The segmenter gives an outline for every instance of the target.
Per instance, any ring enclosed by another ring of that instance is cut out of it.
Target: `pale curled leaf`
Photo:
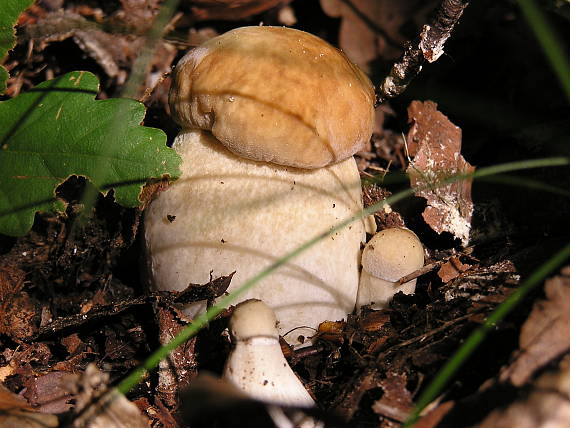
[[[180,160],[177,154],[165,145],[166,136],[161,130],[140,126],[145,114],[144,106],[134,100],[124,99],[94,100],[99,85],[96,76],[86,72],[72,72],[53,80],[44,82],[34,89],[11,100],[0,103],[0,212],[0,233],[15,236],[23,235],[30,229],[36,211],[56,211],[62,208],[53,194],[58,186],[71,175],[85,176],[102,192],[114,187],[116,201],[124,206],[133,207],[140,204],[139,197],[142,187],[150,178],[159,178],[165,175],[176,177]],[[120,114],[121,121],[115,118]]]
[[[424,219],[436,233],[448,232],[460,240],[464,246],[468,244],[473,208],[471,197],[471,179],[462,179],[443,186],[438,186],[438,182],[454,176],[473,173],[474,169],[461,155],[461,129],[451,123],[447,117],[437,110],[437,105],[430,101],[423,102],[413,101],[408,109],[409,121],[413,123],[407,136],[408,149],[414,157],[407,170],[412,186],[417,189],[416,195],[425,198],[428,204],[423,214]]]

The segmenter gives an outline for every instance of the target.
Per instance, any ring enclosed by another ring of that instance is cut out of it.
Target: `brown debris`
[[[161,361],[159,365],[159,376],[158,385],[156,389],[160,400],[170,407],[175,407],[180,390],[188,385],[193,378],[197,375],[197,370],[198,366],[195,352],[196,336],[172,352],[166,359]],[[156,313],[159,330],[159,342],[164,345],[174,338],[191,320],[187,319],[182,312],[178,311],[174,308],[157,305]]]
[[[75,418],[72,424],[74,428],[148,428],[147,422],[137,407],[115,389],[108,389],[109,375],[101,372],[91,363],[76,383],[70,385],[70,389],[77,397],[77,402],[74,410]]]
[[[321,6],[328,16],[342,18],[339,37],[339,47],[346,52],[350,59],[364,69],[368,69],[371,62],[379,57],[387,61],[396,59],[400,54],[404,44],[410,37],[402,33],[402,27],[412,20],[419,28],[421,23],[425,22],[425,16],[434,6],[436,2],[423,2],[419,1],[397,2],[386,0],[321,0]]]
[[[174,303],[183,304],[204,300],[212,301],[224,294],[227,290],[235,273],[235,271],[228,275],[222,276],[218,278],[212,279],[206,284],[202,285],[196,284],[191,284],[184,290],[178,293],[176,293],[173,301]]]
[[[428,205],[424,211],[423,218],[436,233],[448,232],[460,240],[465,247],[468,243],[473,209],[473,203],[471,197],[471,186],[472,178],[462,179],[446,185],[438,186],[439,182],[454,176],[473,173],[474,169],[461,155],[461,129],[451,123],[448,118],[438,111],[436,103],[429,101],[424,102],[413,101],[408,108],[408,120],[412,124],[407,136],[408,148],[410,155],[415,157],[407,169],[412,187],[416,188],[416,196],[425,198]]]
[[[532,391],[529,396],[513,403],[505,409],[494,410],[477,428],[509,428],[513,427],[522,428],[546,427],[553,428],[567,428],[570,424],[570,359],[566,358],[556,371],[543,374],[532,384]]]
[[[4,334],[15,340],[24,340],[33,336],[37,332],[40,321],[40,314],[41,310],[39,302],[23,290],[25,274],[21,269],[8,267],[0,268],[0,334]]]
[[[372,410],[378,414],[403,423],[407,418],[414,406],[412,395],[406,387],[408,379],[406,373],[396,373],[391,371],[387,373],[386,378],[381,380],[379,384],[384,392],[381,398],[372,404]]]
[[[197,0],[192,2],[191,10],[193,19],[197,21],[212,20],[230,20],[232,21],[244,19],[278,6],[282,6],[287,4],[292,0]]]
[[[536,302],[532,311],[522,327],[519,339],[520,350],[511,364],[501,375],[502,381],[508,381],[516,386],[521,386],[528,382],[535,373],[563,354],[570,352],[570,268],[567,268],[567,273],[548,279],[544,284],[546,299]]]
[[[377,375],[376,370],[367,370],[353,378],[350,383],[344,386],[342,391],[338,396],[332,407],[343,421],[350,421],[354,415],[359,409],[359,404],[365,393],[371,389],[379,386],[377,379]]]
[[[69,385],[78,380],[78,376],[70,373],[58,371],[54,371],[38,377],[28,378],[25,384],[25,391],[23,395],[34,408],[43,413],[63,413],[71,409],[73,405],[71,402],[75,397],[69,392]]]
[[[458,257],[452,257],[440,267],[437,273],[443,282],[446,283],[458,277],[462,273],[468,270],[471,266],[467,264],[462,263]]]
[[[58,419],[55,415],[46,414],[37,412],[31,408],[29,404],[21,397],[11,392],[0,383],[0,426],[7,428],[54,428],[60,425]]]
[[[70,38],[77,44],[79,48],[96,61],[108,77],[115,80],[118,85],[125,83],[128,76],[128,71],[146,42],[143,35],[152,23],[154,15],[158,12],[158,5],[154,2],[150,5],[145,2],[122,0],[123,8],[119,10],[107,21],[100,23],[86,19],[84,15],[88,15],[83,8],[76,11],[69,10],[60,10],[46,14],[36,22],[26,26],[26,37],[31,40],[36,51],[43,51],[48,44],[63,41]],[[177,52],[173,46],[162,40],[158,45],[151,63],[153,74],[148,76],[144,88],[149,92],[161,81],[155,77],[168,72]],[[76,12],[83,12],[82,16]],[[140,96],[145,91],[141,90]]]
[[[438,405],[434,408],[428,411],[414,424],[414,428],[434,428],[438,427],[440,423],[447,413],[453,410],[455,403],[454,401],[447,401]]]
[[[396,227],[405,227],[404,221],[401,216],[388,205],[384,205],[380,210],[374,212],[374,217],[380,230]],[[375,184],[371,183],[363,187],[363,194],[364,206],[367,207],[379,203],[392,195],[389,191]]]

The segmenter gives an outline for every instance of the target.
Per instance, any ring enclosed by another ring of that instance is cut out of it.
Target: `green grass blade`
[[[554,186],[532,179],[524,177],[502,174],[488,177],[480,177],[479,181],[489,182],[517,187],[523,187],[530,190],[535,190],[559,195],[565,197],[570,197],[570,190]]]
[[[567,98],[570,102],[570,62],[565,54],[564,47],[552,28],[548,23],[546,17],[534,0],[519,0],[518,2],[521,10],[538,40],[545,54],[560,82],[565,92]]]
[[[474,331],[466,340],[444,367],[440,370],[432,381],[420,396],[414,410],[402,428],[411,427],[417,420],[421,412],[429,403],[433,401],[448,383],[457,371],[464,363],[492,329],[509,313],[513,310],[518,303],[536,286],[540,283],[566,260],[570,257],[570,244],[568,244],[541,266],[521,284],[519,288],[500,305],[496,309],[486,320],[483,325]]]

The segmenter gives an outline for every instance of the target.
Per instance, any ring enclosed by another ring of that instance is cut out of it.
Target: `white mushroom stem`
[[[362,209],[359,173],[353,158],[315,170],[305,170],[243,159],[226,150],[207,131],[184,131],[177,137],[174,147],[183,159],[182,178],[159,195],[146,212],[145,230],[151,275],[155,288],[161,290],[183,290],[190,283],[206,283],[211,275],[216,277],[236,271],[228,291],[232,291],[282,257],[318,234],[329,230],[340,221],[356,214]],[[309,326],[295,330],[285,338],[295,344],[298,336],[312,336],[321,321],[340,320],[352,311],[358,288],[360,243],[364,235],[364,221],[359,221],[324,239],[254,286],[239,299],[259,298],[275,310],[280,321],[279,330],[282,335],[297,327]],[[196,315],[206,306],[201,303],[188,306],[187,312],[191,317]]]
[[[365,247],[362,257],[362,267],[356,309],[368,304],[372,309],[382,309],[387,307],[395,294],[399,292],[406,294],[411,294],[415,293],[416,278],[401,285],[396,281],[422,267],[424,263],[424,251],[420,240],[411,230],[400,228],[389,228],[381,231],[375,235]]]
[[[296,407],[313,407],[315,404],[312,398],[296,375],[292,370],[283,355],[279,342],[279,337],[276,327],[277,320],[274,313],[269,307],[259,300],[249,300],[237,305],[230,321],[230,330],[234,345],[226,364],[223,376],[250,397],[271,404]],[[307,428],[316,425],[313,421],[305,417],[302,426]],[[272,413],[278,413],[274,408]]]

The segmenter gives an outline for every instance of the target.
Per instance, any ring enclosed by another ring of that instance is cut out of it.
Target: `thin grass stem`
[[[565,53],[564,45],[557,36],[554,30],[549,24],[545,15],[534,0],[518,0],[521,11],[529,24],[536,37],[550,64],[562,86],[567,99],[570,101],[570,62]]]

